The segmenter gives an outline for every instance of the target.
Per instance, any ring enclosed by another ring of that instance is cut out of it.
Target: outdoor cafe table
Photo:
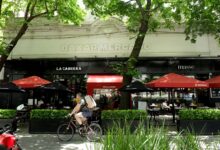
[[[148,112],[150,116],[150,120],[153,118],[154,121],[156,121],[156,118],[155,117],[159,115],[159,113],[160,109],[158,108],[154,108],[150,109],[147,109]]]
[[[197,105],[195,104],[190,104],[189,107],[193,109],[197,108]]]

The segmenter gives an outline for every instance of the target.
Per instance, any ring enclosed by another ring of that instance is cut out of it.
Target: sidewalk
[[[75,134],[71,141],[67,142],[65,142],[59,141],[56,134],[29,134],[27,124],[25,124],[21,127],[19,128],[16,134],[17,138],[18,138],[18,142],[23,149],[21,150],[97,150],[98,144],[89,142],[84,138],[81,137],[77,134]]]
[[[35,134],[21,133],[17,133],[19,141],[18,142],[24,150],[99,150],[98,145],[97,143],[91,143],[77,135],[74,135],[73,139],[71,141],[67,142],[60,142],[57,137],[56,134]],[[216,136],[198,136],[198,138],[202,146],[202,150],[220,150],[220,135]]]
[[[68,142],[60,142],[55,134],[19,134],[18,132],[18,142],[23,149],[21,150],[95,150],[94,145],[94,143],[89,143],[91,142],[86,141],[86,139],[83,139],[77,135],[70,141]]]
[[[16,134],[18,139],[18,142],[24,150],[99,150],[98,145],[98,143],[94,143],[88,142],[86,138],[82,138],[77,134],[75,134],[72,140],[68,142],[63,142],[59,141],[56,135],[57,134],[29,134],[27,124],[23,124],[17,132]],[[202,150],[220,150],[220,135],[211,135],[207,136],[197,136],[199,141],[200,142],[202,146]],[[172,126],[168,125],[173,129],[170,130],[169,135],[174,137],[178,134],[176,131],[176,126]]]

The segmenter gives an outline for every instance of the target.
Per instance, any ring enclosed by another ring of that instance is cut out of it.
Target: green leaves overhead
[[[117,17],[124,21],[130,31],[132,31],[137,32],[140,25],[142,19],[146,18],[146,21],[149,21],[149,31],[155,31],[160,28],[162,27],[166,27],[171,28],[173,23],[176,22],[180,22],[181,18],[180,11],[176,6],[178,2],[174,1],[172,3],[162,0],[152,0],[151,3],[151,7],[148,13],[146,9],[147,1],[148,0],[99,0],[95,1],[91,0],[84,0],[86,4],[86,6],[92,10],[93,14],[95,14],[102,17],[111,16]]]
[[[61,22],[74,24],[78,25],[83,21],[85,14],[84,10],[78,5],[78,1],[76,0],[2,0],[0,4],[0,54],[5,55],[3,56],[8,56],[15,46],[20,38],[21,38],[26,31],[28,27],[28,24],[34,19],[40,17],[46,17],[50,19],[55,17],[61,21]],[[17,29],[19,29],[17,34],[8,44],[4,42],[3,41],[2,30],[6,27],[8,22],[14,20],[14,18],[20,18],[18,22],[17,20],[13,22],[13,26]],[[0,64],[0,70],[1,68],[2,64],[1,66]]]
[[[85,12],[80,7],[77,2],[77,0],[67,0],[69,1],[63,0],[22,0],[16,1],[7,0],[3,1],[2,9],[1,18],[5,17],[6,18],[11,18],[12,16],[19,17],[24,17],[25,12],[27,13],[27,17],[34,16],[41,14],[49,18],[57,16],[60,20],[69,23],[79,24],[83,19]]]
[[[57,14],[59,19],[65,23],[73,23],[78,25],[83,21],[85,14],[85,13],[80,7],[77,3],[77,0],[67,0],[69,1],[63,0],[57,0]]]
[[[140,26],[141,20],[145,17],[148,22],[149,28],[148,32],[154,32],[161,28],[174,29],[175,25],[179,24],[184,25],[186,37],[187,40],[191,40],[191,42],[195,42],[196,38],[204,34],[211,34],[219,39],[220,23],[220,1],[216,0],[184,0],[186,1],[178,0],[172,0],[168,1],[162,0],[95,0],[84,0],[87,7],[91,9],[92,13],[98,16],[104,17],[109,16],[114,16],[123,20],[126,25],[130,31],[137,32]],[[146,16],[147,13],[145,7],[146,9],[147,2],[151,2],[151,4],[149,16]],[[145,12],[145,16],[143,16],[142,12]]]
[[[201,36],[204,34],[209,34],[213,35],[217,38],[219,39],[219,35],[220,27],[219,22],[220,24],[220,1],[212,0],[187,0],[181,3],[180,4],[181,14],[185,16],[184,17],[183,23],[185,27],[185,31],[186,37],[187,40],[191,40],[191,42],[196,42],[196,40],[197,36]]]

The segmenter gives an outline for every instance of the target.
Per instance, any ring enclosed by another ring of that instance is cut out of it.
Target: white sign
[[[142,101],[138,101],[138,110],[145,110],[146,111],[147,106],[147,102]]]
[[[56,70],[59,71],[80,71],[83,69],[80,67],[76,66],[74,67],[56,67]]]
[[[193,70],[195,67],[196,66],[190,65],[179,65],[177,66],[178,70]]]

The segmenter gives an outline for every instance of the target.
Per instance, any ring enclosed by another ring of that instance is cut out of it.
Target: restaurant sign
[[[81,71],[82,69],[82,67],[78,66],[71,66],[73,67],[67,66],[69,67],[66,66],[64,67],[56,67],[56,71]]]
[[[195,69],[195,66],[193,65],[179,65],[177,66],[178,70],[191,70]]]

